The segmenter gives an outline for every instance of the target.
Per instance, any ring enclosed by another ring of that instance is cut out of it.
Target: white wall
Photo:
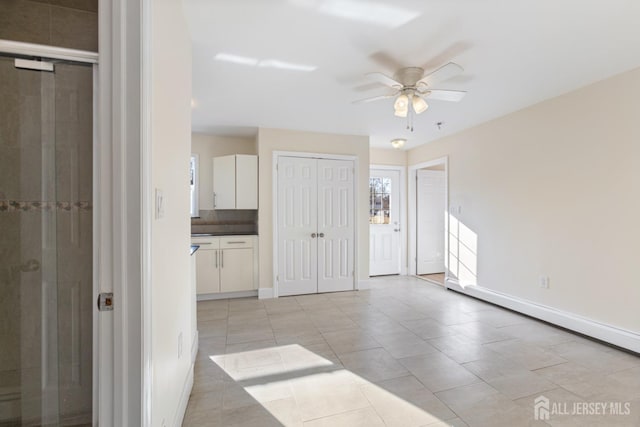
[[[373,165],[401,166],[407,166],[407,161],[408,151],[402,150],[392,149],[370,148],[370,164]]]
[[[317,133],[288,130],[260,128],[258,134],[259,176],[259,210],[258,227],[260,235],[259,244],[260,288],[273,288],[273,208],[272,204],[273,190],[273,169],[272,160],[274,151],[290,151],[347,155],[353,155],[358,157],[359,174],[357,178],[358,197],[356,213],[358,217],[357,241],[358,255],[358,272],[359,280],[367,279],[369,272],[369,238],[368,225],[369,195],[368,191],[369,165],[369,138],[365,136],[359,136]]]
[[[199,155],[199,209],[204,210],[213,210],[213,157],[237,154],[257,154],[256,137],[227,137],[210,135],[198,133],[193,133],[191,143],[191,153]]]
[[[152,363],[151,418],[152,426],[173,426],[182,419],[180,412],[181,399],[191,373],[191,299],[195,297],[191,292],[189,247],[190,243],[189,187],[188,174],[191,145],[191,42],[183,16],[182,3],[177,0],[153,1],[151,22],[152,32],[151,48],[152,74],[151,91],[152,110],[151,115],[152,187],[164,191],[164,218],[152,220],[151,288],[152,308],[151,330],[152,334],[151,353]],[[182,333],[182,356],[178,358],[178,337]]]
[[[429,144],[410,150],[408,160],[410,165],[449,155],[450,206],[462,208],[459,218],[468,242],[477,236],[477,284],[492,290],[582,316],[606,324],[640,333],[640,280],[639,257],[640,225],[640,69],[636,69]],[[537,285],[540,275],[550,276],[550,289],[542,289]],[[468,251],[466,263],[473,265],[473,256]]]

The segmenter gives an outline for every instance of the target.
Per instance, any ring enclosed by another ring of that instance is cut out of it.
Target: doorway
[[[94,68],[92,64],[42,58],[37,61],[17,55],[0,56],[0,98],[4,100],[0,118],[0,225],[3,233],[0,267],[0,314],[4,332],[0,336],[0,378],[0,425],[91,425],[93,418],[94,363],[93,205],[93,84]]]
[[[448,196],[447,169],[448,163],[446,157],[410,167],[410,246],[412,262],[411,267],[411,272],[419,277],[434,283],[444,286],[446,281],[447,273],[447,258]]]
[[[370,276],[393,275],[402,274],[403,256],[403,225],[404,221],[403,204],[404,173],[403,168],[372,166],[370,170],[369,191]]]
[[[277,156],[276,222],[277,250],[277,296],[354,290],[355,279],[355,175],[354,160],[341,158]]]

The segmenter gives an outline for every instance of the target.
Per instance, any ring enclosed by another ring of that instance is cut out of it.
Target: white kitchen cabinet
[[[199,299],[215,298],[215,294],[237,292],[255,291],[257,287],[257,236],[248,235],[240,236],[208,237],[192,238],[192,244],[200,245],[200,249],[196,253],[196,288]]]
[[[241,154],[213,158],[213,178],[214,200],[214,209],[258,209],[258,163],[257,156],[253,155],[242,155]]]
[[[214,200],[214,209],[236,209],[236,181],[235,177],[236,171],[236,156],[232,155],[213,158],[213,178]]]
[[[219,255],[218,239],[207,244],[199,243],[200,242],[193,243],[201,245],[199,249],[195,254],[196,258],[196,294],[220,293]]]
[[[253,269],[251,268],[253,261],[253,249],[245,248],[238,248],[236,249],[226,249],[221,252],[222,256],[222,267],[220,271],[221,292],[235,292],[255,289],[253,285]]]

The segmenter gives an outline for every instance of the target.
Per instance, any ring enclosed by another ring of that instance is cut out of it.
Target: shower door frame
[[[45,60],[63,60],[92,66],[93,74],[93,166],[92,170],[93,192],[92,196],[93,246],[93,269],[92,300],[97,301],[99,292],[113,292],[112,263],[113,233],[115,229],[112,223],[111,198],[106,194],[110,194],[112,172],[105,161],[110,161],[110,145],[99,143],[106,140],[103,126],[99,126],[105,116],[104,89],[99,78],[99,53],[42,45],[0,39],[0,52],[14,57],[36,57]],[[93,378],[92,382],[93,394],[92,415],[93,425],[109,425],[108,419],[113,421],[113,370],[114,319],[113,312],[101,312],[94,306],[92,318]]]

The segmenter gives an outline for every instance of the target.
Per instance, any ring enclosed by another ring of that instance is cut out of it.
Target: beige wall
[[[400,166],[407,166],[407,157],[408,151],[392,149],[371,148],[369,151],[370,153],[370,164],[373,165]]]
[[[191,368],[191,353],[192,336],[191,315],[193,295],[190,284],[190,259],[188,250],[190,242],[189,192],[188,175],[191,141],[190,103],[191,95],[191,43],[182,12],[181,2],[173,1],[154,2],[152,13],[152,94],[151,138],[152,142],[152,187],[164,191],[164,218],[152,220],[151,288],[152,310],[152,369],[151,412],[152,426],[173,426],[180,421],[178,412],[180,399]],[[178,358],[178,337],[182,333],[182,356]]]
[[[409,151],[409,165],[449,155],[450,205],[461,207],[460,222],[477,235],[477,281],[480,286],[582,316],[614,326],[640,332],[640,277],[638,244],[640,237],[640,68]],[[542,274],[550,277],[550,289],[540,289],[537,282]]]
[[[273,170],[272,160],[274,151],[289,151],[349,155],[358,156],[358,171],[357,186],[358,192],[357,213],[357,221],[358,274],[360,281],[368,278],[369,264],[368,199],[369,155],[369,138],[365,136],[357,136],[304,132],[298,131],[260,128],[258,134],[259,174],[259,212],[258,227],[260,235],[259,243],[260,283],[260,288],[271,288],[273,284],[273,212],[272,200]]]
[[[193,133],[191,141],[191,153],[199,155],[199,210],[213,210],[213,157],[237,154],[257,154],[256,137],[244,138],[246,137],[223,137],[197,133]]]

